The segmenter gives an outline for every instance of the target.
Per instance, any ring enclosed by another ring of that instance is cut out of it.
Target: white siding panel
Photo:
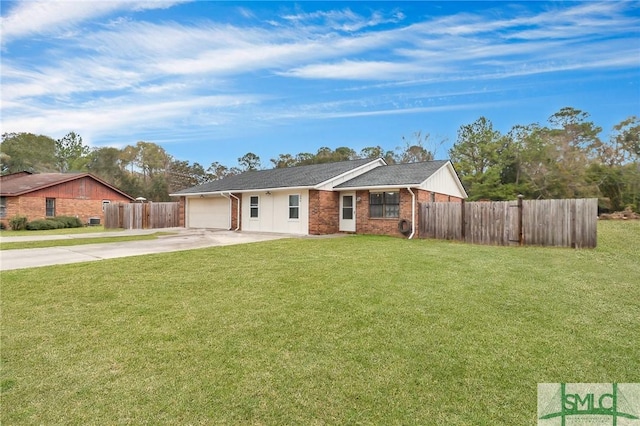
[[[283,233],[304,235],[308,234],[309,209],[308,190],[286,190],[284,191],[271,191],[270,196],[264,192],[248,193],[242,194],[242,229],[247,231]],[[300,195],[299,219],[289,219],[289,195]],[[259,196],[259,209],[258,218],[250,218],[250,196]]]
[[[458,180],[453,169],[450,165],[446,164],[428,178],[422,186],[426,190],[430,191],[462,198],[466,198],[466,194],[461,189],[458,185]]]
[[[186,207],[187,213],[187,228],[208,228],[229,229],[230,218],[229,216],[230,212],[229,201],[226,197],[207,197],[203,198],[187,198],[187,203]]]

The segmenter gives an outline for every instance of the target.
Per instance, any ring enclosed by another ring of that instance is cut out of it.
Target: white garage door
[[[229,199],[222,197],[216,197],[214,198],[196,198],[188,199],[187,206],[187,213],[188,217],[187,226],[190,228],[212,228],[229,229]]]

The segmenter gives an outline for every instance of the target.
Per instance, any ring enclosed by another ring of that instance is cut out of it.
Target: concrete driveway
[[[71,235],[3,237],[1,242],[72,239],[92,238],[105,236],[109,237],[148,234],[159,232],[171,232],[171,234],[151,240],[80,245],[32,249],[8,250],[0,250],[0,271],[34,267],[83,262],[124,257],[196,249],[206,247],[230,245],[272,240],[292,237],[292,235],[226,231],[228,230],[215,230],[170,228],[168,229],[134,230],[114,232]]]

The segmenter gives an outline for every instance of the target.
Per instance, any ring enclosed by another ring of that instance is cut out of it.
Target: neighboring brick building
[[[38,173],[20,172],[12,174],[0,176],[0,221],[7,225],[9,220],[16,216],[26,216],[29,221],[59,216],[72,216],[77,217],[84,223],[89,223],[89,219],[98,219],[103,223],[103,205],[108,203],[133,201],[132,197],[93,175],[86,173]]]
[[[247,172],[180,191],[170,195],[180,197],[180,226],[192,228],[214,228],[309,235],[318,235],[345,232],[364,234],[379,234],[414,237],[418,235],[418,203],[430,201],[461,202],[467,195],[450,161],[446,160],[417,163],[388,165],[383,159],[363,159],[350,161]]]

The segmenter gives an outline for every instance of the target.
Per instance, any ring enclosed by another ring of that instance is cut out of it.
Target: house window
[[[55,217],[55,198],[46,198],[46,217]]]
[[[289,195],[289,219],[299,219],[299,214],[300,196],[298,195]]]
[[[110,200],[103,200],[102,203],[102,211],[104,212],[106,208],[106,206],[110,204]]]
[[[342,197],[343,204],[342,209],[342,219],[345,220],[352,220],[353,218],[353,198],[355,198],[351,195],[346,195]]]
[[[400,206],[399,199],[399,192],[381,192],[377,193],[370,193],[370,218],[398,218]]]
[[[0,197],[0,218],[5,218],[6,216],[6,197]]]
[[[250,217],[253,218],[258,218],[259,216],[259,197],[257,196],[251,196],[250,199]]]

